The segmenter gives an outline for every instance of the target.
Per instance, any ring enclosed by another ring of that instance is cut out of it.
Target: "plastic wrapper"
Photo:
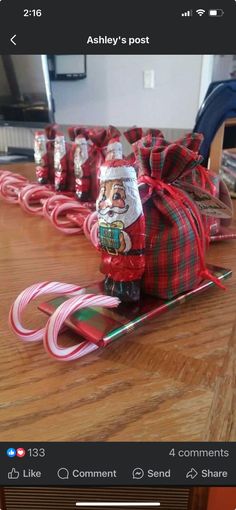
[[[130,302],[138,301],[140,297],[141,280],[145,267],[145,221],[137,183],[136,172],[126,161],[119,159],[106,161],[100,170],[100,190],[96,205],[98,216],[98,230],[99,246],[102,258],[101,267],[101,271],[106,276],[104,284],[106,292],[110,295],[118,297],[121,301]]]

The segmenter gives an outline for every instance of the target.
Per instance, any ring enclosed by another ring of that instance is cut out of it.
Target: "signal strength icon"
[[[182,12],[181,15],[183,17],[188,17],[192,16],[192,10],[187,10],[189,11]]]
[[[204,15],[206,11],[203,9],[200,9],[196,10],[196,12],[199,16],[203,16]]]

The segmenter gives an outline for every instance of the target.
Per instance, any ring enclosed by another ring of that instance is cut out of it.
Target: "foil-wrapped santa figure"
[[[47,150],[47,142],[46,135],[44,131],[38,131],[35,133],[34,144],[34,156],[36,167],[36,177],[39,184],[47,184],[49,176],[49,164]]]
[[[102,166],[100,172],[100,190],[96,205],[98,216],[98,228],[99,246],[102,257],[101,268],[102,273],[106,275],[104,283],[104,290],[110,295],[119,297],[121,301],[130,302],[138,301],[140,297],[140,292],[141,280],[145,267],[145,221],[137,183],[137,179],[135,169],[128,162],[123,159],[118,159],[123,156],[120,142],[115,142],[116,146],[108,148],[106,161]]]
[[[62,133],[58,133],[55,138],[54,157],[54,164],[55,178],[54,182],[56,191],[61,191],[66,189],[67,169],[67,155],[65,137]]]
[[[90,196],[91,179],[90,170],[90,166],[85,164],[88,159],[88,140],[81,134],[77,136],[76,135],[75,140],[76,146],[74,154],[74,162],[75,184],[75,188],[76,196],[82,201],[88,201]]]

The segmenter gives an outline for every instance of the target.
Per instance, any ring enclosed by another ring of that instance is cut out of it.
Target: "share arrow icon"
[[[186,477],[187,478],[189,478],[194,479],[198,474],[198,472],[193,468],[191,468],[191,470],[187,472]]]

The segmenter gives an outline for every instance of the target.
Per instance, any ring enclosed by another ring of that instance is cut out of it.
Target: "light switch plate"
[[[144,70],[143,75],[143,80],[144,88],[154,88],[155,86],[155,71],[153,70]]]

